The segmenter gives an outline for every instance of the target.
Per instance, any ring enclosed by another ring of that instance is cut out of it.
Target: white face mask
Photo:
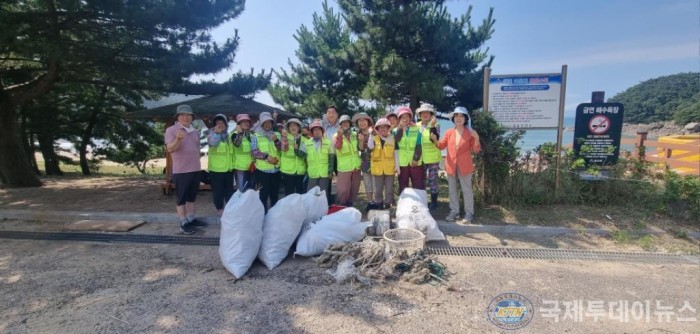
[[[186,130],[186,131],[188,134],[193,132],[197,130],[195,128],[191,123],[189,127],[185,127],[185,126],[181,124],[181,127]]]

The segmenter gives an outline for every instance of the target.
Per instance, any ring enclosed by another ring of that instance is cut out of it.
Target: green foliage
[[[153,159],[165,157],[165,148],[163,140],[163,135],[165,128],[163,123],[158,123],[152,124],[142,121],[131,121],[127,122],[123,122],[123,126],[116,132],[108,136],[109,140],[109,144],[96,152],[100,154],[104,154],[107,159],[116,162],[121,163],[127,166],[134,167],[142,174],[147,173],[148,162]]]
[[[314,13],[311,30],[303,25],[297,30],[294,36],[300,46],[296,52],[299,63],[295,64],[288,60],[290,70],[281,69],[276,73],[278,82],[270,87],[269,91],[275,102],[283,105],[286,110],[313,117],[317,117],[325,112],[327,105],[335,105],[341,114],[347,113],[351,114],[360,110],[359,99],[359,91],[363,79],[355,74],[352,70],[355,66],[355,60],[349,53],[352,43],[349,32],[340,15],[335,13],[328,3],[324,0],[322,15]]]
[[[676,124],[683,125],[693,122],[700,122],[700,92],[695,94],[691,99],[683,102],[677,107],[675,112],[673,118]]]
[[[700,73],[681,73],[648,80],[638,84],[610,98],[608,102],[619,102],[625,106],[625,123],[648,123],[659,121],[675,120],[677,124],[682,125],[692,121],[700,122],[700,113],[698,103],[700,103]]]
[[[339,4],[351,32],[358,37],[351,52],[361,65],[355,69],[362,76],[368,78],[363,90],[363,98],[393,105],[409,103],[415,109],[421,101],[428,101],[442,108],[460,101],[465,102],[464,97],[473,95],[463,90],[478,88],[473,83],[473,74],[488,58],[485,51],[480,49],[493,33],[492,10],[480,26],[472,27],[470,18],[471,8],[459,18],[453,18],[441,1],[350,0],[340,0]],[[479,106],[481,99],[477,94],[477,99],[468,102],[475,104],[466,107]]]
[[[483,174],[481,177],[485,177],[485,182],[483,192],[484,200],[488,202],[497,202],[499,198],[503,197],[507,191],[507,182],[512,169],[517,162],[519,151],[517,144],[523,134],[522,130],[508,133],[504,128],[499,125],[490,112],[484,112],[480,110],[472,113],[472,123],[473,127],[479,134],[481,145],[481,152],[477,156],[475,162],[479,171]]]
[[[691,217],[699,223],[700,215],[700,178],[692,175],[681,176],[674,172],[670,171],[665,174],[665,186],[663,194],[664,202],[669,214],[683,216],[685,212],[674,212],[673,207],[679,206],[680,211],[689,211]]]

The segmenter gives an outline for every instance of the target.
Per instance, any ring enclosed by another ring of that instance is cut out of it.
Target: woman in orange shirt
[[[447,155],[445,161],[445,168],[447,173],[450,203],[450,212],[445,219],[447,221],[453,221],[458,220],[460,211],[459,204],[459,197],[457,191],[457,182],[459,182],[463,195],[465,215],[464,220],[459,222],[468,223],[472,221],[474,213],[474,204],[472,188],[472,176],[474,169],[471,153],[478,153],[481,149],[478,133],[471,128],[471,120],[466,108],[462,107],[457,107],[450,115],[451,120],[455,124],[454,128],[447,130],[444,136],[438,141],[436,134],[431,134],[431,141],[437,145],[440,150],[447,148]]]

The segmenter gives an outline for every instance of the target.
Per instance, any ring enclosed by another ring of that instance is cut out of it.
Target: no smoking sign
[[[607,116],[603,115],[596,115],[590,119],[588,126],[589,131],[593,134],[600,135],[605,134],[611,126],[610,120]]]
[[[583,103],[578,106],[576,110],[576,120],[574,134],[574,150],[579,156],[584,158],[587,166],[594,165],[611,165],[616,163],[619,155],[621,134],[623,120],[624,106],[619,103]],[[584,150],[580,149],[585,146]]]

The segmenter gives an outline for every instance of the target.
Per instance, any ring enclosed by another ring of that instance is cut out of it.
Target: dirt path
[[[289,259],[271,272],[257,263],[242,280],[237,281],[219,264],[217,247],[163,245],[108,244],[64,242],[3,240],[0,247],[0,333],[193,333],[197,332],[230,333],[252,332],[269,333],[365,333],[405,332],[480,333],[501,332],[486,319],[485,310],[493,297],[504,292],[517,292],[531,300],[535,308],[535,318],[521,333],[633,333],[651,331],[682,333],[697,332],[697,323],[676,322],[678,311],[686,300],[697,310],[700,306],[700,270],[698,266],[621,264],[617,263],[535,261],[455,257],[440,257],[454,274],[450,280],[451,288],[395,282],[367,287],[335,284],[329,275],[306,259]],[[632,319],[625,322],[604,317],[595,323],[591,317],[564,319],[564,306],[558,321],[540,316],[539,308],[550,305],[543,301],[572,302],[604,301],[606,307],[614,301],[650,302],[654,313],[657,299],[661,306],[672,306],[674,313],[669,322],[661,321],[652,313],[649,321]]]

